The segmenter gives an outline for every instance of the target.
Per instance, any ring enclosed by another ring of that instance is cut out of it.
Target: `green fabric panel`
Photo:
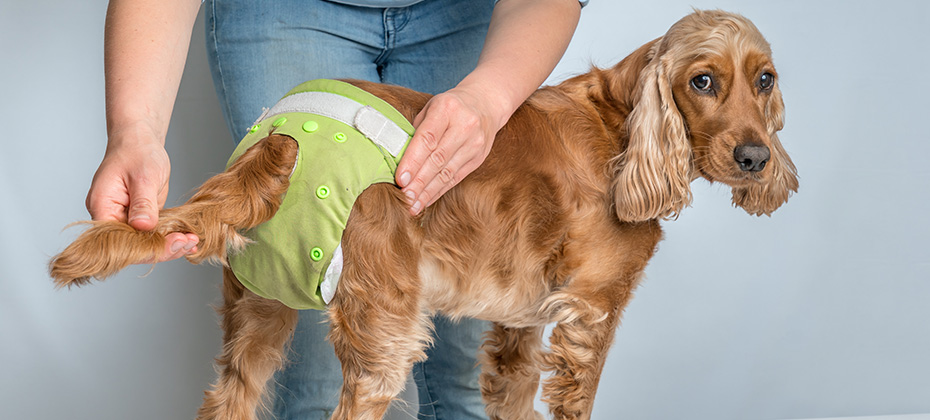
[[[239,253],[229,257],[230,266],[244,287],[263,297],[277,300],[294,309],[324,309],[325,305],[320,292],[320,284],[341,239],[351,209],[358,196],[371,184],[383,182],[393,183],[395,167],[401,156],[394,157],[350,126],[327,117],[304,113],[286,113],[270,117],[258,123],[239,145],[230,160],[229,166],[249,148],[272,133],[288,135],[298,141],[299,151],[295,170],[290,179],[291,184],[278,211],[272,219],[242,234],[254,241]],[[335,92],[347,96],[346,89],[357,102],[374,107],[389,117],[372,103],[372,98],[385,105],[383,101],[345,83],[322,83],[316,81],[301,85],[306,89],[314,89],[320,84],[329,89],[336,87],[343,91]],[[318,128],[310,134],[304,130],[304,123],[313,120]],[[329,194],[324,199],[317,194],[319,187],[327,187]],[[313,260],[314,249],[322,250],[322,258]],[[342,142],[335,140],[338,133],[345,136]],[[396,123],[411,125],[403,118]],[[306,91],[298,89],[288,94]]]

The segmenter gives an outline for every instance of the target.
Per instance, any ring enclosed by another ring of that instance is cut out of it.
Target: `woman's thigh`
[[[451,89],[475,68],[485,40],[495,0],[431,0],[422,2],[398,12],[395,22],[397,26],[393,39],[388,40],[391,48],[381,64],[381,78],[383,82],[403,86],[427,93],[436,94]]]
[[[206,37],[209,60],[215,86],[226,120],[235,141],[239,141],[265,107],[270,107],[292,88],[305,81],[320,78],[351,78],[375,81],[380,81],[375,58],[381,53],[382,15],[378,9],[351,7],[319,0],[292,0],[270,1],[242,0],[207,0],[205,4],[206,12]]]
[[[223,113],[235,141],[239,141],[265,107],[269,107],[294,86],[315,78],[350,78],[394,84],[433,94],[452,88],[475,67],[485,38],[494,0],[427,0],[409,7],[384,9],[349,6],[321,0],[285,0],[275,1],[237,0],[206,0],[206,39],[210,66]]]

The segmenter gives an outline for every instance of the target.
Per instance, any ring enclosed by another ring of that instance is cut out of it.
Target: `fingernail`
[[[181,241],[176,241],[170,245],[170,250],[173,253],[180,251],[183,245]]]
[[[417,202],[415,202],[411,208],[412,211],[416,214],[418,214],[420,211],[422,205],[421,204],[418,200]]]
[[[413,191],[406,191],[405,193],[408,203],[413,203],[416,197]]]
[[[411,176],[409,172],[403,172],[400,177],[400,186],[402,187],[406,187],[409,183],[411,179]]]
[[[183,247],[184,251],[186,252],[190,252],[197,244],[196,242],[187,242]]]

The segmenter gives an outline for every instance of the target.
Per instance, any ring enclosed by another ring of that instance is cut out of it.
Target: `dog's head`
[[[718,11],[697,11],[674,24],[665,36],[653,43],[646,57],[648,61],[638,76],[634,107],[627,120],[629,140],[626,148],[616,161],[614,195],[618,217],[625,221],[639,221],[657,218],[673,218],[691,201],[690,182],[699,175],[712,182],[722,182],[732,187],[733,203],[756,215],[769,214],[783,204],[798,187],[796,170],[776,134],[784,125],[784,107],[769,45],[751,22],[741,16]]]

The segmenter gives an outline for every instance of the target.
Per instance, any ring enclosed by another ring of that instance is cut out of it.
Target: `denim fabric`
[[[294,86],[314,78],[352,78],[399,85],[420,91],[435,94],[452,88],[475,67],[486,35],[494,0],[428,0],[409,7],[384,9],[343,5],[322,0],[208,0],[205,7],[208,55],[216,89],[234,140],[238,142],[265,107],[269,107]]]
[[[293,87],[305,81],[318,78],[354,78],[399,85],[434,94],[450,89],[475,67],[486,33],[495,0],[426,0],[408,7],[386,8],[358,7],[319,0],[206,0],[205,5],[207,50],[214,81],[222,109],[234,141],[242,139],[263,108],[271,106]],[[486,418],[478,388],[476,352],[487,323],[468,319],[457,323],[436,317],[436,345],[427,351],[429,359],[413,367],[420,400],[420,419],[453,420]],[[280,420],[328,419],[337,403],[341,379],[341,368],[331,346],[325,339],[328,329],[322,312],[301,310],[287,366],[276,375],[273,414]]]
[[[423,0],[328,0],[337,3],[367,7],[379,7],[383,8],[394,7],[408,7]]]

